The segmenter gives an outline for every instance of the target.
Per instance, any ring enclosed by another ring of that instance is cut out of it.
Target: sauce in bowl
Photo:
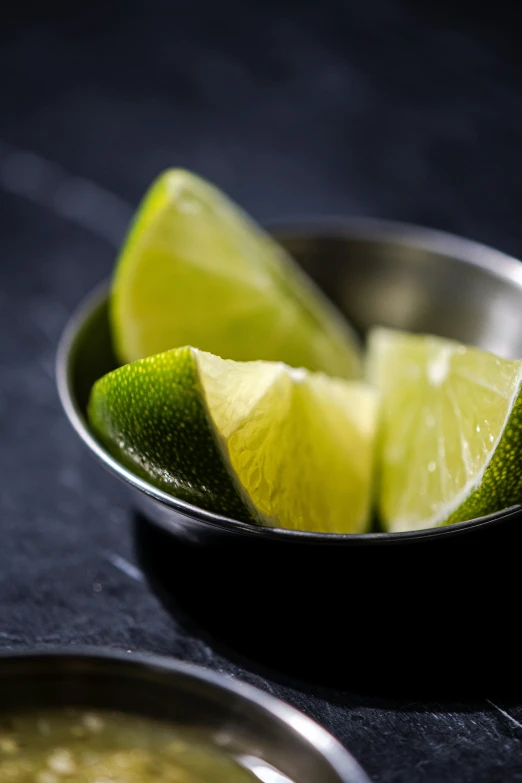
[[[260,780],[241,765],[237,760],[199,731],[126,713],[56,709],[52,710],[0,714],[0,783],[104,783],[253,783]]]

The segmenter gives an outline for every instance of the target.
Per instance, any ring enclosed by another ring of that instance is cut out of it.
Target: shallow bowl
[[[69,707],[116,710],[149,717],[195,729],[212,744],[219,743],[262,781],[272,780],[278,783],[369,783],[368,778],[348,752],[326,731],[295,709],[253,687],[202,668],[160,657],[87,648],[75,650],[56,650],[0,655],[0,715],[15,710]]]

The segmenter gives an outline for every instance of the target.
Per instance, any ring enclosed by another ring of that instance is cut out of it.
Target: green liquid
[[[54,710],[50,711],[0,714],[0,782],[5,783],[253,783],[258,780],[225,751],[194,730],[133,715],[111,712],[88,712],[77,710]]]

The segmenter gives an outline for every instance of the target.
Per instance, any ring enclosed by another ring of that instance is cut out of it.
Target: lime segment
[[[111,301],[111,317],[115,347],[122,364],[184,345],[190,345],[229,359],[282,361],[290,365],[345,378],[359,377],[361,368],[359,345],[349,325],[281,247],[223,194],[204,180],[184,170],[168,170],[151,187],[138,211],[117,265]]]
[[[93,388],[89,405],[90,425],[99,439],[119,461],[163,490],[203,508],[237,519],[279,527],[325,532],[364,532],[369,525],[377,399],[374,389],[360,382],[341,381],[279,363],[227,361],[193,348],[180,348],[126,365],[100,379]]]
[[[476,518],[508,507],[522,500],[522,400],[520,392],[522,362],[507,361],[480,350],[437,337],[415,335],[378,328],[370,336],[367,372],[368,378],[380,391],[382,402],[380,432],[378,437],[379,511],[382,524],[390,531],[416,530]]]

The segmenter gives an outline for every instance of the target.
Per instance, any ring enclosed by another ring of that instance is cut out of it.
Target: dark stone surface
[[[52,365],[59,334],[75,304],[111,270],[115,248],[134,204],[156,172],[170,164],[193,168],[220,184],[259,219],[311,213],[365,214],[410,220],[461,233],[522,256],[522,147],[521,60],[513,5],[495,4],[495,20],[470,5],[402,2],[283,2],[155,3],[111,3],[60,10],[58,6],[12,8],[0,26],[0,65],[3,83],[0,128],[0,648],[20,649],[38,645],[91,643],[174,655],[247,680],[282,697],[320,721],[353,751],[375,781],[505,781],[522,779],[522,706],[513,698],[507,703],[484,691],[467,700],[423,701],[420,694],[390,696],[385,686],[370,695],[361,689],[356,673],[343,689],[320,687],[267,669],[210,640],[199,619],[184,617],[147,583],[142,568],[154,561],[154,546],[136,523],[124,489],[88,456],[58,408]],[[186,591],[212,589],[204,572],[187,579]],[[357,596],[346,596],[346,614],[338,619],[349,627],[350,604]],[[262,590],[262,585],[238,585],[238,591]],[[455,660],[457,671],[474,663]]]

